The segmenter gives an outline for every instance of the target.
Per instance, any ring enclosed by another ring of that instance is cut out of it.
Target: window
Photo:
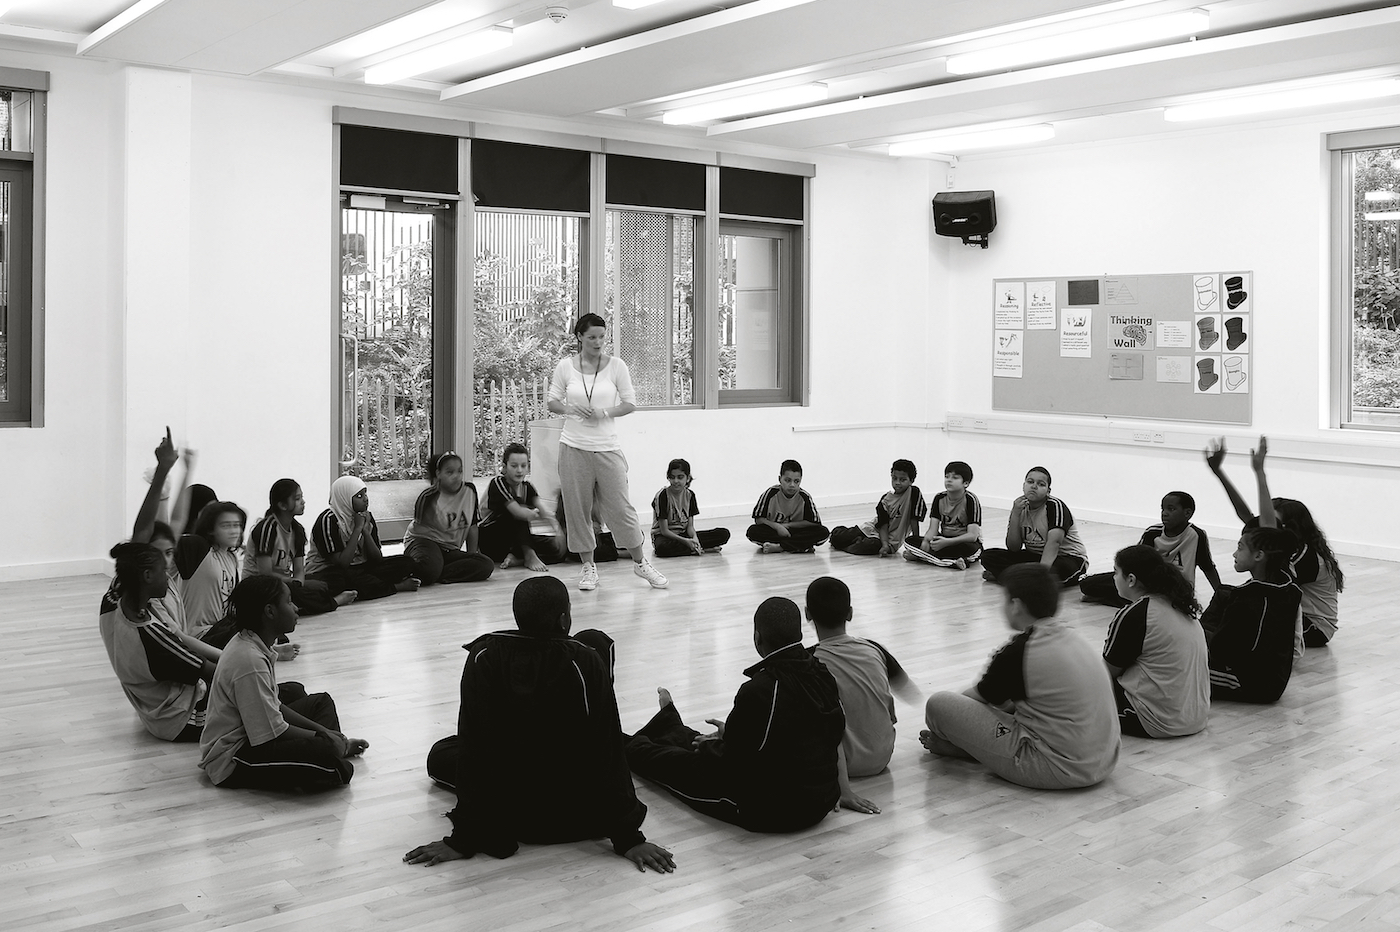
[[[36,174],[42,178],[46,74],[0,68],[0,78],[11,83],[25,82],[29,87],[0,87],[0,424],[42,426],[42,319],[35,309],[42,306],[42,278],[35,260],[35,242],[41,242],[42,199],[36,201]]]
[[[1327,140],[1333,152],[1334,222],[1334,337],[1336,377],[1334,419],[1342,427],[1400,429],[1400,127],[1386,131],[1334,134]]]

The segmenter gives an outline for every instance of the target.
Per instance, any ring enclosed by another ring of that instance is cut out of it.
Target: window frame
[[[711,338],[715,352],[715,368],[708,374],[716,382],[719,407],[751,406],[773,406],[796,403],[797,389],[801,384],[803,332],[805,322],[797,311],[798,271],[806,264],[801,262],[799,228],[790,223],[724,218],[719,223],[718,236],[743,236],[775,239],[781,244],[778,275],[779,293],[779,326],[776,330],[778,358],[778,385],[772,388],[760,389],[726,389],[718,385],[719,340],[718,299],[720,288],[717,267],[713,285],[716,303],[716,322]]]
[[[40,428],[44,427],[45,331],[45,208],[48,72],[0,67],[0,87],[32,94],[30,152],[0,150],[0,166],[21,172],[22,184],[11,200],[27,208],[27,217],[19,230],[11,223],[12,253],[20,253],[10,283],[9,332],[19,332],[19,341],[7,338],[7,379],[10,399],[0,403],[0,428]],[[27,291],[18,303],[14,301],[17,283]]]

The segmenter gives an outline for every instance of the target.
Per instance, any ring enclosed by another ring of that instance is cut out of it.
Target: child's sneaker
[[[634,573],[648,582],[652,588],[661,589],[667,588],[669,583],[666,577],[662,574],[647,560],[643,559],[642,561],[634,564]]]
[[[596,563],[593,562],[583,563],[582,571],[577,584],[579,589],[583,591],[589,591],[596,590],[598,586],[598,573]]]

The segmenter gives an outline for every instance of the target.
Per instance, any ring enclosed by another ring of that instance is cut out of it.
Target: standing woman
[[[665,588],[669,581],[643,557],[644,538],[636,512],[629,499],[626,459],[622,452],[613,420],[635,411],[635,395],[628,368],[622,360],[605,354],[606,322],[593,313],[583,315],[572,328],[579,345],[578,353],[559,362],[554,371],[548,394],[548,411],[565,416],[559,456],[560,494],[564,504],[569,550],[578,554],[584,567],[577,586],[582,590],[595,590],[598,582],[592,516],[595,503],[619,546],[627,549],[634,563],[634,572],[655,588]]]

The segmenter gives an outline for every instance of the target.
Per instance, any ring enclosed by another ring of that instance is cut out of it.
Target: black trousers
[[[747,538],[753,543],[778,543],[786,552],[805,552],[827,540],[831,532],[824,526],[819,524],[789,529],[790,536],[786,537],[779,535],[775,529],[768,525],[754,524],[749,527],[746,533]]]
[[[354,765],[347,759],[341,758],[329,741],[319,736],[308,739],[284,735],[257,746],[245,742],[235,754],[235,770],[219,786],[223,788],[241,788],[280,791],[330,789],[348,784],[354,773]],[[334,731],[340,731],[340,723],[333,699],[325,693],[307,695],[299,683],[286,683],[284,687],[295,687],[301,696],[290,701],[287,697],[296,693],[279,687],[279,698],[294,711]]]
[[[410,556],[405,554],[384,557],[372,563],[353,564],[347,568],[335,566],[307,577],[325,583],[332,597],[351,589],[358,591],[357,601],[365,601],[387,597],[396,593],[396,585],[419,571],[416,563]]]
[[[992,548],[984,551],[982,557],[982,566],[994,579],[1010,566],[1025,563],[1040,563],[1041,554],[1024,549],[1012,551],[1001,548]],[[1052,568],[1064,586],[1076,585],[1087,573],[1088,562],[1082,558],[1060,555],[1053,561]]]
[[[656,557],[676,557],[697,555],[691,547],[670,537],[654,534],[652,540]],[[731,535],[726,527],[696,531],[696,538],[704,549],[721,547],[729,542]]]

